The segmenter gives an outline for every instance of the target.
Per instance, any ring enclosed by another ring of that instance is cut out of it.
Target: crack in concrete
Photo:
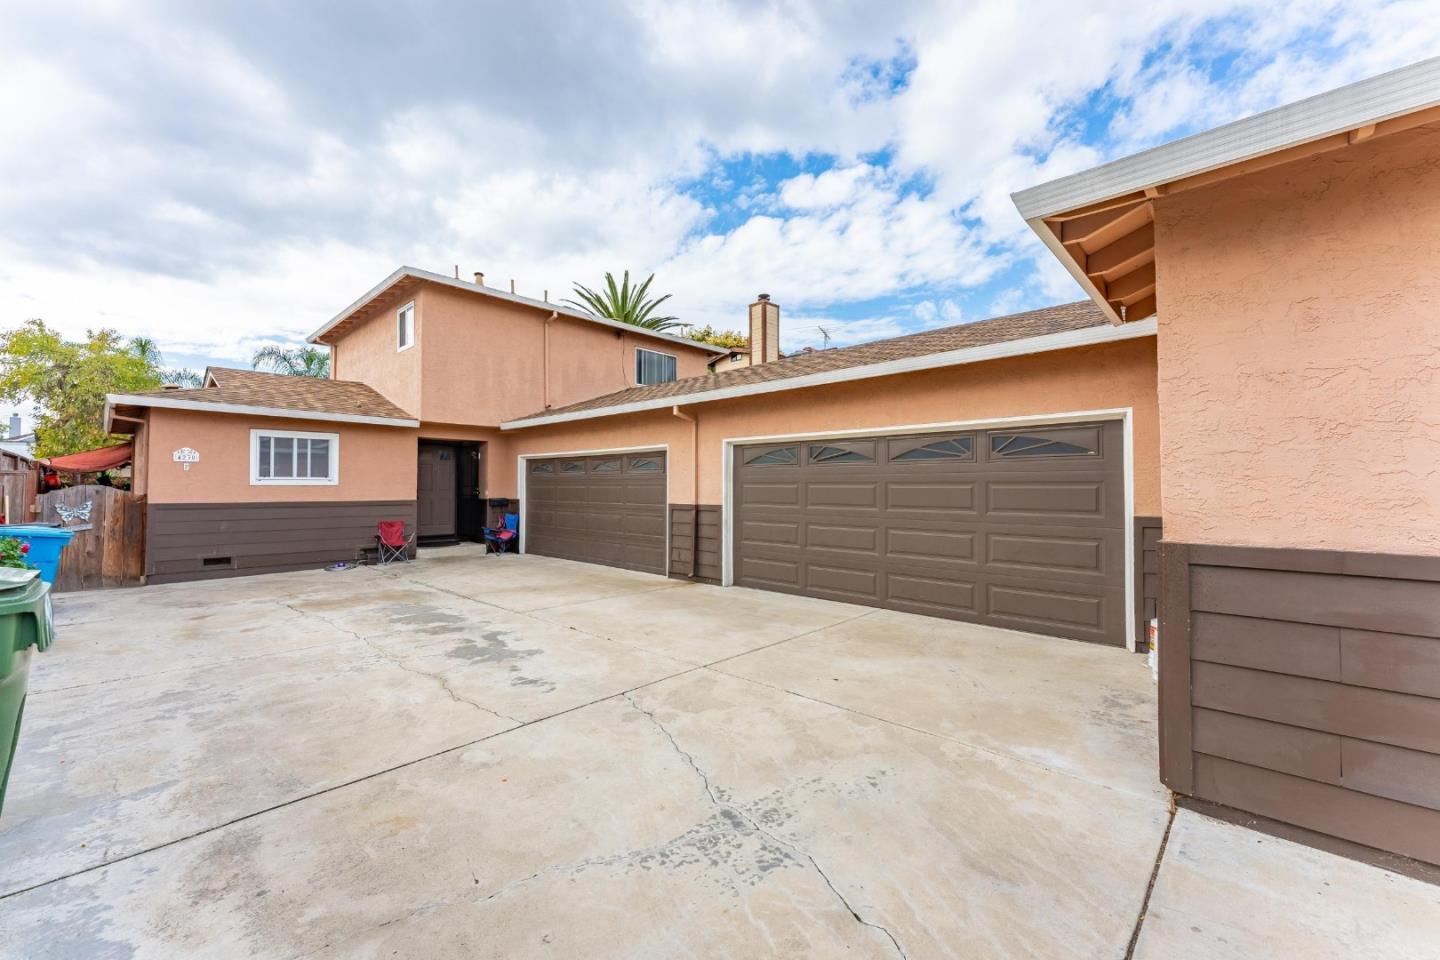
[[[1125,960],[1132,960],[1135,952],[1144,922],[1147,917],[1150,901],[1157,881],[1163,858],[1168,848],[1168,843],[1177,813],[1173,795],[1167,823],[1159,845],[1147,886],[1125,953]]]
[[[740,817],[755,831],[809,864],[839,902],[857,923],[880,932],[886,937],[902,960],[908,960],[908,955],[893,933],[885,926],[862,917],[836,885],[811,853],[796,844],[777,835],[764,827],[745,810],[737,805],[721,798],[706,773],[696,761],[692,754],[682,748],[670,730],[650,711],[640,706],[630,692],[621,695],[634,709],[646,717],[651,723],[668,741],[674,750],[698,776],[711,803],[718,810],[731,812]]]
[[[457,694],[443,675],[432,673],[407,665],[401,657],[392,655],[370,637],[336,623],[332,619],[321,614],[304,611],[287,601],[275,601],[301,617],[313,617],[322,621],[334,629],[350,635],[367,646],[381,658],[402,670],[435,681],[454,702],[464,704],[502,720],[519,725],[525,722],[519,719],[500,712]]]

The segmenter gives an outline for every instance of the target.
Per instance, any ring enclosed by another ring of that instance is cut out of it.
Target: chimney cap
[[[181,389],[181,385],[170,383],[163,384],[161,389],[165,391],[177,391]]]
[[[767,293],[758,293],[757,296],[757,301],[762,302],[769,301],[771,296]]]
[[[484,273],[480,271],[474,271],[474,283],[478,286],[484,286]]]

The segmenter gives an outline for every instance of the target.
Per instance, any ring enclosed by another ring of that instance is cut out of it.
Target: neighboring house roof
[[[300,377],[221,367],[211,367],[206,370],[205,386],[200,388],[158,390],[107,396],[107,424],[115,408],[171,408],[213,412],[411,427],[418,426],[418,420],[366,384],[354,381]]]
[[[538,309],[636,334],[650,337],[714,354],[724,353],[726,349],[669,333],[651,330],[607,318],[599,317],[574,307],[548,301],[540,301],[409,266],[402,266],[347,307],[307,338],[308,343],[331,344],[338,338],[331,336],[349,320],[399,284],[416,281],[433,283],[474,295],[487,297]]]
[[[1080,301],[992,319],[931,330],[850,347],[797,354],[771,362],[666,383],[633,388],[542,412],[502,424],[502,429],[513,429],[773,392],[968,363],[1151,335],[1155,332],[1154,322],[1114,327],[1093,303]]]
[[[1440,57],[1436,57],[1011,194],[1018,211],[1113,323],[1121,321],[1122,304],[1127,319],[1141,319],[1155,312],[1153,199],[1261,168],[1337,148],[1440,119]]]

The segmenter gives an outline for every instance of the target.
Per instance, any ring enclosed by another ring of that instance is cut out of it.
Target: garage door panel
[[[666,481],[662,458],[654,454],[638,454],[530,460],[527,476],[525,526],[521,532],[527,552],[662,574],[667,573]],[[638,461],[651,463],[656,468],[633,471],[628,464]]]
[[[744,502],[756,506],[772,505],[793,506],[800,504],[801,491],[798,481],[789,483],[761,482],[744,483],[740,491]]]
[[[978,613],[975,604],[977,592],[974,580],[946,579],[891,572],[886,575],[887,596],[893,606],[919,613],[922,606],[925,612],[937,612],[942,615],[971,614]]]
[[[738,537],[740,541],[746,544],[764,545],[768,544],[789,545],[796,545],[800,544],[801,527],[799,523],[768,520],[752,520],[748,519],[741,522]]]
[[[811,548],[834,548],[875,554],[879,545],[880,531],[873,527],[840,526],[821,523],[812,523],[807,526],[806,547]]]
[[[879,572],[873,569],[863,569],[815,563],[808,563],[806,567],[805,585],[809,590],[849,602],[873,601],[879,598]]]
[[[820,508],[873,509],[878,507],[880,501],[879,484],[873,481],[859,482],[815,481],[806,485],[804,494],[806,506]]]
[[[885,483],[885,506],[892,511],[909,511],[956,516],[966,514],[977,515],[978,481],[971,479],[943,481],[937,479],[921,481],[911,480],[891,480]]]
[[[764,586],[768,584],[775,584],[798,588],[801,582],[799,562],[751,556],[745,558],[740,562],[737,578],[744,586]]]
[[[893,559],[941,560],[975,560],[977,536],[974,531],[917,529],[912,527],[899,527],[891,526],[886,531],[887,556]]]
[[[1123,434],[1118,422],[854,440],[799,441],[740,449],[736,462],[736,577],[743,584],[1115,644],[1124,644],[1125,515]],[[837,450],[875,458],[860,463]]]

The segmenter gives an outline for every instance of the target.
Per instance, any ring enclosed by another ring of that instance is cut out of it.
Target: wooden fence
[[[39,523],[65,522],[56,506],[63,506],[74,519],[65,524],[78,531],[63,553],[55,587],[56,592],[131,586],[139,586],[143,581],[145,562],[145,499],[129,492],[98,485],[82,485],[42,494],[37,498]],[[87,503],[91,504],[88,522],[74,515]]]
[[[7,451],[0,451],[0,514],[6,523],[19,523],[32,522],[35,518],[34,512],[39,486],[39,467],[32,461]]]

